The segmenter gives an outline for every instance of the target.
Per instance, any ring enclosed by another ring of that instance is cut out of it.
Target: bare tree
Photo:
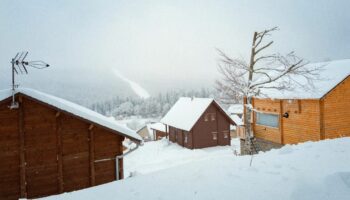
[[[252,154],[252,141],[253,135],[251,126],[252,104],[252,98],[257,95],[262,96],[264,95],[262,89],[292,90],[294,83],[298,84],[298,80],[294,79],[295,76],[301,76],[308,80],[311,87],[313,80],[317,79],[317,77],[320,67],[304,67],[308,63],[291,52],[285,55],[282,55],[278,53],[268,53],[267,49],[273,44],[272,40],[265,42],[265,39],[272,35],[270,34],[279,29],[275,27],[261,32],[254,32],[251,54],[249,62],[247,62],[243,59],[230,57],[222,51],[218,50],[220,57],[218,70],[222,76],[222,79],[216,81],[216,88],[221,94],[226,93],[226,96],[222,99],[226,100],[246,97],[246,113],[244,116],[246,138],[245,139],[247,147]]]

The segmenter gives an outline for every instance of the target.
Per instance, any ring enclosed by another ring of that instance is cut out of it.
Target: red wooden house
[[[192,149],[209,147],[221,145],[230,145],[230,124],[235,124],[232,120],[215,100],[208,98],[191,98],[181,97],[163,118],[161,122],[167,125],[167,132],[170,141],[175,142],[184,147]]]

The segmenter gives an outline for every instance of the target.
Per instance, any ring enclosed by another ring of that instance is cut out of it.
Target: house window
[[[217,114],[213,113],[211,115],[211,121],[215,121],[216,117],[216,115]]]
[[[226,140],[229,136],[229,131],[223,131],[223,135]]]
[[[217,132],[212,132],[213,138],[213,140],[217,140]]]
[[[184,143],[187,143],[188,141],[188,135],[186,131],[184,134]]]
[[[208,121],[209,119],[209,115],[207,113],[204,117],[204,121]]]
[[[262,113],[257,112],[256,115],[256,124],[267,126],[278,128],[279,124],[279,119],[278,115],[274,114],[270,114]]]

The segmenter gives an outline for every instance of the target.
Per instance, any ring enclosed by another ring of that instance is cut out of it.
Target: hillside
[[[249,166],[251,156],[235,156],[229,151],[221,151],[222,155],[210,156],[212,153],[202,154],[202,159],[196,159],[181,165],[172,165],[159,171],[143,175],[139,174],[134,177],[84,190],[50,197],[45,199],[131,199],[135,200],[154,199],[168,199],[172,200],[179,199],[238,199],[242,200],[249,199],[267,199],[271,200],[290,199],[309,199],[313,200],[328,199],[336,199],[341,200],[350,199],[350,138],[342,138],[340,139],[328,140],[317,142],[309,142],[297,145],[287,145],[281,149],[258,154],[253,158],[253,166]],[[176,148],[177,144],[160,145],[161,141],[149,144],[156,146],[157,151],[162,152],[169,148]],[[139,160],[140,164],[149,156],[149,164],[155,165],[160,160],[155,157],[146,153],[144,158]],[[204,149],[204,151],[220,151],[223,147]],[[172,157],[171,162],[182,162],[181,156],[178,158]],[[142,147],[136,151],[143,151]]]

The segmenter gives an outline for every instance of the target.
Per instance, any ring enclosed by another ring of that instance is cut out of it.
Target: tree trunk
[[[252,116],[252,97],[247,97],[246,100],[245,104],[246,110],[244,117],[245,129],[245,146],[247,153],[252,154],[253,146],[252,148],[251,140],[253,136],[252,128],[252,124],[251,120]]]

